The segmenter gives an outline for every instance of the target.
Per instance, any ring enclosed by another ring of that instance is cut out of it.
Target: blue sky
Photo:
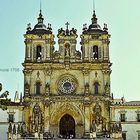
[[[138,0],[132,0],[134,1],[126,0],[116,0],[118,1],[110,0],[96,0],[96,12],[98,19],[98,23],[103,27],[104,22],[108,24],[109,32],[111,34],[110,53],[111,62],[113,63],[112,69],[111,80],[111,86],[114,97],[118,98],[124,95],[127,100],[140,100],[140,78],[139,74],[140,70],[140,42],[139,44],[140,36],[140,7],[139,9],[140,1]],[[24,40],[23,35],[26,31],[26,25],[31,22],[32,27],[36,24],[39,11],[39,0],[1,0],[0,7],[0,59],[0,81],[3,85],[4,90],[10,91],[10,96],[13,97],[16,90],[23,91],[23,76],[22,69],[23,69],[21,64],[24,60]],[[79,38],[82,31],[82,27],[84,23],[91,24],[92,8],[93,10],[92,0],[42,0],[42,6],[43,14],[45,19],[45,23],[51,23],[55,37],[56,42],[57,40],[56,36],[58,28],[65,27],[66,21],[70,22],[70,27],[75,27],[78,31]],[[10,70],[7,72],[1,71],[4,69]],[[81,49],[80,48],[80,44],[77,44],[77,48]],[[17,68],[17,71],[10,69]],[[54,47],[58,48],[57,43]]]

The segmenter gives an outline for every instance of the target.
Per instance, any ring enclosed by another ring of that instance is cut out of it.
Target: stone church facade
[[[55,42],[54,40],[55,36],[52,30],[51,24],[45,25],[41,9],[40,11],[37,24],[32,29],[30,24],[28,24],[27,30],[24,36],[25,40],[25,59],[23,63],[24,83],[24,99],[15,105],[20,108],[19,119],[14,125],[14,121],[10,122],[8,129],[8,139],[17,139],[30,137],[39,138],[47,137],[62,138],[96,138],[115,139],[122,140],[122,127],[120,122],[111,121],[111,117],[110,108],[113,103],[113,96],[110,89],[111,81],[110,82],[111,68],[111,64],[109,56],[109,49],[110,37],[106,23],[102,29],[98,23],[95,11],[93,13],[90,26],[83,24],[83,30],[80,36],[81,40],[80,43],[81,47],[81,51],[77,50],[77,30],[73,28],[69,30],[69,23],[66,23],[66,29],[60,28],[57,35],[58,39],[59,49],[55,50]],[[10,109],[12,105],[8,107]]]
[[[82,33],[80,37],[81,39],[81,51],[78,51],[76,47],[77,43],[77,30],[73,28],[69,30],[69,23],[66,23],[66,29],[60,28],[57,33],[59,48],[58,52],[55,49],[54,35],[50,23],[47,28],[43,21],[44,20],[41,10],[40,12],[37,23],[32,30],[29,23],[25,36],[25,60],[23,64],[24,70],[24,96],[23,107],[24,105],[23,115],[24,121],[27,127],[27,131],[32,134],[37,132],[39,133],[50,132],[55,137],[64,137],[62,138],[73,137],[78,138],[94,136],[103,136],[120,138],[120,136],[113,135],[115,128],[121,129],[120,124],[111,124],[110,119],[110,106],[112,103],[112,97],[110,93],[110,85],[111,63],[109,57],[109,51],[110,35],[108,32],[107,26],[105,23],[103,30],[97,22],[95,10],[91,19],[92,23],[88,26],[84,25]]]

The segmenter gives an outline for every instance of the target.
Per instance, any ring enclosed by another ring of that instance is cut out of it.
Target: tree
[[[8,106],[11,102],[11,99],[8,99],[9,92],[7,91],[6,91],[0,95],[0,108],[3,108],[1,109],[6,110],[7,108],[7,104]],[[2,84],[0,82],[0,93],[2,90]]]

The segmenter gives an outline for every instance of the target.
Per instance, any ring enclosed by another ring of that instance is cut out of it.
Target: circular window
[[[65,77],[61,79],[58,83],[58,90],[62,93],[66,94],[70,94],[74,92],[76,88],[76,84],[75,80],[71,77]]]
[[[70,82],[65,82],[63,85],[64,89],[66,90],[70,90],[72,86]]]

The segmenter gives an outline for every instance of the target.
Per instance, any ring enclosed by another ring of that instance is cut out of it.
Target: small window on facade
[[[125,122],[126,121],[125,114],[125,113],[121,114],[120,113],[120,118],[121,122]]]
[[[40,93],[40,89],[41,85],[40,82],[37,82],[36,85],[36,94],[39,95]]]
[[[37,46],[36,53],[36,57],[37,61],[40,61],[41,60],[42,52],[41,46]]]
[[[13,123],[14,121],[14,114],[9,114],[8,119],[9,122]]]
[[[140,114],[137,114],[137,121],[140,122]]]
[[[124,132],[123,131],[122,136],[123,140],[126,140],[126,133]]]
[[[97,82],[95,83],[94,84],[94,90],[95,94],[98,94],[99,92],[99,83]]]
[[[94,46],[93,49],[93,57],[94,59],[98,59],[99,55],[98,57],[98,46]]]

